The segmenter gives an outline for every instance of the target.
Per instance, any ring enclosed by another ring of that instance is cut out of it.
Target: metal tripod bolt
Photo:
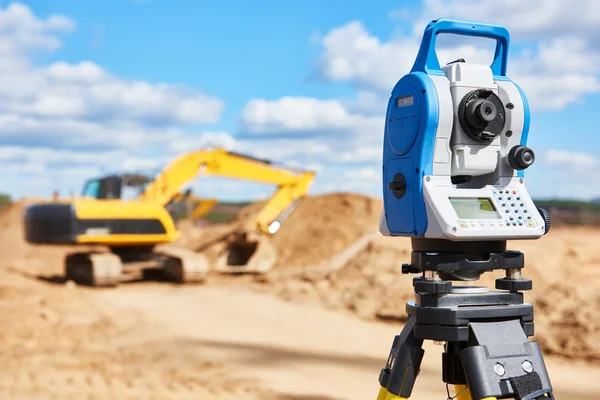
[[[427,281],[437,281],[441,280],[437,271],[426,270],[424,271],[423,272],[423,279]]]
[[[523,370],[527,373],[530,373],[534,371],[534,369],[533,365],[529,360],[528,362],[527,360],[523,362],[522,365]]]
[[[510,269],[506,269],[506,278],[509,279],[521,279],[521,269],[511,268]]]
[[[506,372],[506,370],[503,364],[499,363],[496,363],[494,366],[494,370],[497,375],[499,376],[503,376]]]

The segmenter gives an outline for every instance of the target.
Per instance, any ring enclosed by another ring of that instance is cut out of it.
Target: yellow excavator
[[[153,178],[137,174],[110,175],[87,180],[78,199],[32,204],[26,208],[24,218],[26,240],[33,244],[75,245],[82,247],[88,245],[100,245],[108,251],[89,249],[68,254],[65,260],[65,277],[78,283],[94,286],[117,286],[124,277],[159,269],[171,281],[182,283],[202,282],[209,268],[206,257],[194,251],[175,247],[171,244],[181,236],[166,206],[185,197],[181,190],[200,174],[238,179],[260,183],[277,185],[275,192],[266,202],[250,226],[235,235],[231,245],[219,258],[220,270],[230,272],[267,272],[276,260],[274,249],[267,240],[305,197],[315,176],[314,171],[298,171],[263,160],[218,148],[188,152],[178,156]],[[200,204],[200,214],[205,212]]]

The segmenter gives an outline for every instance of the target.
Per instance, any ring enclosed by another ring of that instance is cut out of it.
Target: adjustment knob
[[[532,165],[535,159],[535,155],[533,151],[529,148],[525,146],[517,145],[512,148],[509,152],[508,157],[508,162],[510,166],[516,170],[523,170]]]
[[[406,264],[402,264],[402,274],[409,274],[411,271],[411,266],[412,265],[404,263]]]
[[[394,176],[392,181],[388,185],[388,189],[390,189],[395,197],[399,199],[403,197],[406,191],[407,187],[407,183],[405,178],[403,174],[399,173]]]
[[[546,234],[547,234],[551,227],[551,220],[550,213],[546,210],[542,208],[537,208],[538,211],[544,220],[545,226],[544,236]]]

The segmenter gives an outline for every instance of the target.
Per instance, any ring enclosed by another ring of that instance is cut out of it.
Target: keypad
[[[458,223],[461,228],[466,229],[479,229],[502,228],[510,227],[516,229],[520,229],[536,227],[536,224],[522,198],[516,188],[508,187],[492,187],[491,192],[492,192],[493,202],[498,211],[501,215],[502,220],[459,220]]]
[[[517,190],[511,187],[505,188],[496,187],[491,190],[497,207],[499,207],[499,212],[503,215],[505,226],[518,227],[535,227],[536,225],[530,214],[530,213]]]

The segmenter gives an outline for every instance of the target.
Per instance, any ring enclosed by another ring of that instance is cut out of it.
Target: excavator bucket
[[[271,270],[277,259],[277,253],[268,236],[260,235],[244,235],[236,235],[234,238],[229,240],[225,248],[220,254],[215,263],[214,270],[223,273],[252,273],[263,274]]]

